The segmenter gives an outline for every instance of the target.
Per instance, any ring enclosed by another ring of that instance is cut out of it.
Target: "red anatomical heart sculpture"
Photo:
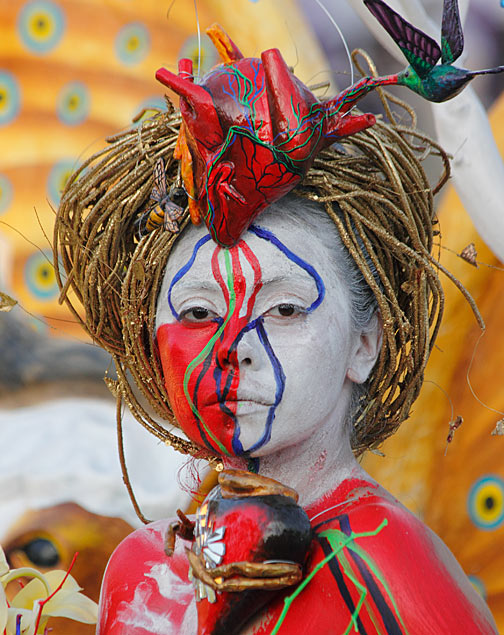
[[[328,101],[320,102],[304,84],[291,72],[277,49],[271,49],[261,53],[261,59],[244,57],[219,26],[213,26],[207,31],[217,48],[224,63],[218,65],[196,84],[192,75],[192,61],[184,59],[179,62],[179,76],[161,68],[156,74],[157,79],[181,96],[180,107],[183,120],[177,151],[182,163],[182,175],[190,200],[189,204],[193,223],[203,218],[215,241],[224,246],[231,247],[263,209],[286,194],[296,186],[311,166],[318,152],[342,137],[364,130],[376,122],[372,114],[351,115],[349,111],[356,101],[378,85],[383,85],[383,79],[366,77]]]

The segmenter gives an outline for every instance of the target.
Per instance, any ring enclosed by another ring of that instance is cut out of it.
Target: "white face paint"
[[[179,240],[169,260],[158,303],[157,330],[160,353],[171,403],[181,427],[190,438],[220,454],[264,456],[304,441],[320,427],[332,422],[342,427],[351,391],[351,379],[363,374],[360,352],[362,338],[352,330],[347,289],[336,274],[333,253],[310,234],[313,230],[285,220],[278,214],[267,214],[259,219],[257,232],[249,230],[238,245],[230,250],[221,249],[210,240],[203,242],[207,229],[191,227]]]

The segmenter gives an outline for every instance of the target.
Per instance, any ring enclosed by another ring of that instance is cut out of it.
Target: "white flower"
[[[32,568],[26,567],[10,570],[3,551],[0,546],[0,633],[8,635],[35,635],[44,632],[49,617],[65,617],[81,622],[93,624],[97,622],[97,604],[80,593],[81,589],[73,577],[67,572],[56,570],[43,574]],[[33,579],[16,594],[9,606],[5,593],[5,588],[9,582],[22,577],[28,577]]]

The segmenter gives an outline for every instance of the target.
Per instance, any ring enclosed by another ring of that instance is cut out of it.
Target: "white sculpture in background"
[[[38,509],[69,501],[73,501],[95,514],[120,517],[136,527],[139,523],[123,484],[117,451],[117,439],[115,427],[115,405],[105,400],[75,398],[57,400],[12,410],[0,410],[0,447],[10,449],[3,453],[0,465],[0,536],[4,534],[12,522],[27,509]],[[178,487],[176,475],[187,459],[175,453],[166,453],[165,448],[133,421],[129,413],[124,414],[125,443],[129,472],[140,503],[146,514],[153,518],[162,517],[179,506],[185,507],[190,498]]]

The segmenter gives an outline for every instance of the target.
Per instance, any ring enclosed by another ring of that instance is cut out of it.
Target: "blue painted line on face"
[[[246,451],[250,453],[258,449],[267,443],[271,437],[271,430],[277,407],[281,400],[284,392],[286,379],[283,369],[270,344],[263,323],[263,319],[258,318],[256,330],[260,341],[266,351],[274,370],[274,374],[276,385],[275,402],[269,409],[265,429],[263,435],[259,441]]]
[[[208,234],[198,240],[189,259],[177,272],[172,279],[167,295],[168,304],[173,315],[177,321],[180,321],[180,316],[176,311],[172,303],[171,298],[172,291],[175,284],[180,281],[183,277],[191,268],[199,251],[204,244],[211,240],[211,236]],[[213,351],[204,359],[201,371],[198,376],[192,398],[194,406],[197,410],[198,394],[199,385],[210,366]],[[216,451],[208,438],[198,417],[194,417],[202,439],[207,447],[212,451]],[[223,321],[219,316],[214,320],[220,328]]]
[[[230,353],[235,350],[245,333],[255,330],[257,334],[259,341],[265,350],[272,365],[276,385],[275,398],[274,403],[270,406],[266,420],[264,431],[260,439],[251,447],[245,451],[239,438],[241,430],[236,415],[224,404],[234,375],[230,373],[227,378],[226,385],[220,393],[220,386],[222,371],[219,367],[215,368],[214,375],[219,402],[222,411],[229,415],[234,421],[234,426],[232,442],[233,453],[238,456],[249,453],[256,450],[261,447],[270,440],[272,424],[275,416],[276,409],[282,398],[285,387],[285,375],[282,367],[272,348],[266,333],[263,322],[264,318],[260,316],[244,327],[237,336],[230,348]]]
[[[240,434],[240,427],[234,413],[231,415],[235,423],[232,445],[235,455],[248,454],[260,448],[270,440],[272,427],[276,411],[284,392],[286,378],[281,364],[276,356],[270,343],[263,322],[264,318],[260,316],[250,322],[238,333],[229,350],[230,354],[236,350],[240,341],[247,332],[254,330],[256,331],[260,342],[264,348],[272,365],[276,386],[275,403],[269,408],[264,431],[260,439],[252,446],[245,451],[239,438]],[[269,242],[283,253],[289,259],[308,273],[314,280],[317,290],[317,297],[305,312],[309,313],[315,310],[321,303],[325,296],[325,286],[320,276],[314,267],[295,254],[282,243],[272,232],[253,224],[249,229],[260,238]],[[230,382],[229,379],[222,396],[224,400],[229,388]],[[218,387],[220,382],[216,382]]]
[[[216,363],[213,374],[215,383],[218,402],[220,410],[233,421],[233,437],[231,443],[233,451],[236,456],[240,456],[244,454],[243,446],[239,440],[240,428],[236,414],[225,404],[235,373],[233,370],[227,370],[227,376],[225,384],[223,388],[221,388],[222,380],[222,368]],[[215,354],[215,350],[211,354]]]
[[[281,364],[276,356],[270,343],[264,325],[262,316],[247,325],[246,330],[255,329],[273,367],[276,386],[275,402],[269,409],[264,432],[260,440],[247,450],[247,454],[257,450],[270,440],[272,426],[277,408],[283,396],[286,378]],[[306,310],[306,314],[314,311],[321,303],[325,296],[325,286],[320,276],[314,267],[298,256],[287,247],[270,231],[257,225],[250,225],[249,230],[260,238],[269,242],[282,252],[285,256],[304,270],[313,278],[316,285],[318,296]],[[246,331],[243,328],[243,333],[240,333],[235,346],[237,346],[239,341]]]
[[[233,451],[237,456],[247,454],[252,448],[246,451],[244,449],[239,437],[241,429],[237,418],[235,414],[231,413],[232,418],[235,424],[233,432],[233,437],[231,443]],[[263,320],[261,316],[253,320],[243,327],[231,345],[229,350],[229,354],[235,351],[244,335],[253,330],[257,331],[258,324]],[[266,436],[268,436],[268,422],[270,418],[269,413],[265,425],[265,432],[256,446],[261,447],[267,441]],[[230,388],[232,377],[228,377],[222,396],[222,400],[225,401]],[[274,405],[270,408],[270,412],[273,409],[272,421],[274,417],[274,410],[278,404],[275,399]],[[264,347],[264,343],[258,333],[258,339]],[[275,367],[273,367],[276,382],[278,383],[275,372]],[[281,372],[283,376],[283,371],[280,366]],[[268,356],[271,360],[269,353]]]
[[[225,404],[234,378],[236,373],[233,369],[226,369],[226,380],[224,386],[222,386],[222,379],[223,369],[218,361],[218,349],[214,346],[211,356],[215,356],[215,365],[213,373],[217,398],[220,410],[233,421],[233,437],[231,443],[233,451],[236,456],[240,456],[244,454],[243,446],[239,440],[240,428],[238,420],[235,413]],[[236,348],[234,341],[229,350],[228,355]],[[241,331],[236,339],[239,340]]]
[[[192,254],[190,258],[185,265],[184,264],[175,275],[172,280],[167,294],[167,298],[169,306],[173,316],[180,322],[180,316],[176,311],[172,303],[171,298],[172,290],[175,284],[190,270],[193,265],[199,249],[211,239],[211,237],[208,233],[207,235],[201,238],[196,244],[193,250]]]
[[[231,445],[233,451],[236,456],[242,456],[246,453],[241,442],[240,438],[239,438],[241,430],[238,420],[235,414],[233,412],[232,417],[235,423]]]
[[[317,289],[318,295],[314,302],[306,309],[306,313],[309,313],[316,309],[321,303],[325,296],[325,286],[320,276],[317,272],[314,267],[295,254],[282,243],[273,233],[266,229],[257,225],[251,225],[248,230],[255,234],[259,237],[270,242],[289,258],[293,262],[303,269],[314,279]]]

